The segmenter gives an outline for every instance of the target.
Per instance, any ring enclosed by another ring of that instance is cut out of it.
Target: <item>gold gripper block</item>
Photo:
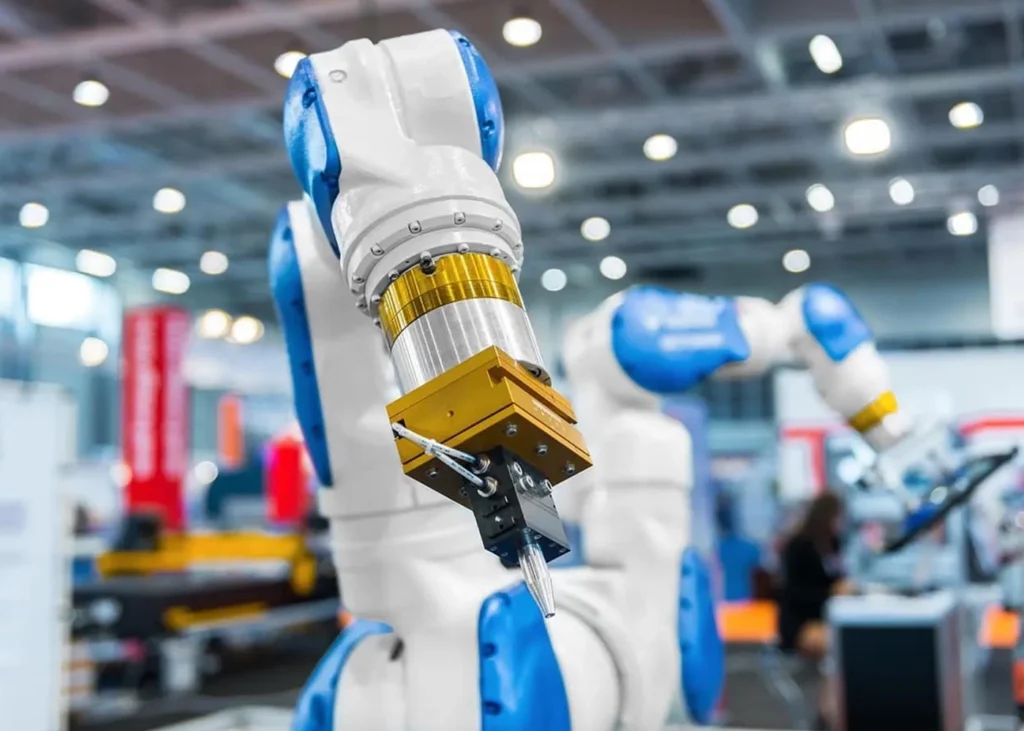
[[[388,405],[387,410],[391,423],[400,422],[410,430],[454,448],[476,455],[498,446],[504,446],[540,471],[554,486],[590,467],[592,461],[580,432],[575,428],[576,418],[569,401],[548,385],[539,380],[499,348],[491,346]],[[463,478],[408,439],[396,439],[404,471],[410,477],[468,508],[469,500],[460,493]]]

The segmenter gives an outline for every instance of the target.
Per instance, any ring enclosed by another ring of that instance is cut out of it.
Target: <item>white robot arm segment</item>
[[[474,513],[484,547],[512,565],[520,564],[538,596],[547,596],[546,562],[568,551],[568,542],[550,496],[550,488],[591,465],[570,404],[552,389],[516,281],[524,252],[518,223],[493,169],[500,163],[503,121],[497,88],[482,58],[462,35],[440,30],[374,43],[361,39],[301,61],[290,83],[284,111],[285,135],[295,173],[310,197],[338,257],[345,284],[357,307],[381,327],[403,396],[387,406],[390,422],[403,425],[400,434],[427,438],[398,441],[405,473]],[[471,465],[460,471],[423,445],[443,443]],[[515,398],[504,384],[519,379],[533,399]],[[501,373],[502,385],[492,389],[480,373]],[[516,475],[524,475],[537,490],[516,491]]]

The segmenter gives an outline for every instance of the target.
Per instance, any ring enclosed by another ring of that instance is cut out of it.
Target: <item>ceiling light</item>
[[[808,270],[811,262],[809,254],[805,250],[799,249],[789,251],[783,256],[782,263],[786,271],[792,273],[801,273]]]
[[[665,134],[657,134],[648,138],[645,142],[643,148],[644,153],[647,158],[653,161],[665,161],[674,157],[678,149],[678,142],[672,137]]]
[[[248,316],[242,316],[237,319],[231,327],[230,336],[230,340],[235,343],[244,345],[251,344],[259,340],[264,335],[264,326],[258,319]]]
[[[602,275],[608,279],[613,280],[618,280],[623,278],[627,272],[627,266],[624,260],[616,256],[607,256],[600,261],[599,270]]]
[[[109,347],[103,340],[93,337],[87,337],[81,342],[79,353],[79,359],[81,364],[86,367],[96,367],[105,362],[109,354]]]
[[[563,270],[556,268],[552,268],[547,270],[542,274],[541,281],[542,286],[547,290],[551,292],[558,292],[565,288],[567,284],[567,275]]]
[[[504,23],[502,33],[504,40],[510,45],[517,47],[528,47],[536,44],[541,38],[543,33],[541,24],[536,20],[525,15],[512,18]]]
[[[990,207],[998,205],[1000,201],[1000,192],[996,186],[989,184],[979,189],[978,194],[978,200],[983,206]]]
[[[162,188],[155,193],[153,200],[153,206],[156,211],[166,214],[174,214],[183,210],[186,204],[186,196],[180,191],[173,188]]]
[[[809,51],[813,61],[820,71],[827,74],[833,74],[839,71],[843,65],[842,56],[836,44],[828,35],[817,35],[809,42]]]
[[[198,319],[196,325],[197,334],[204,339],[217,339],[225,337],[231,332],[232,320],[231,316],[221,310],[214,309],[203,313]]]
[[[274,62],[274,70],[281,76],[285,78],[291,78],[296,68],[300,61],[306,58],[306,54],[300,51],[290,50],[279,55]]]
[[[514,181],[523,189],[540,189],[549,187],[553,184],[555,177],[555,166],[553,157],[549,153],[537,151],[522,153],[514,158],[512,169]]]
[[[43,226],[48,222],[49,216],[49,210],[43,204],[36,202],[30,202],[23,205],[19,213],[19,219],[20,225],[26,228],[39,228]]]
[[[980,126],[984,120],[984,113],[980,106],[972,102],[961,102],[951,108],[948,115],[950,123],[955,127],[959,129],[970,129]]]
[[[605,218],[599,217],[590,217],[583,221],[581,225],[581,235],[589,241],[595,242],[604,240],[610,235],[610,224]]]
[[[907,180],[903,178],[894,178],[889,185],[889,193],[890,197],[895,204],[902,206],[907,205],[913,202],[915,198],[915,191],[913,185]]]
[[[964,211],[950,215],[947,221],[947,229],[952,235],[959,236],[969,236],[975,234],[978,229],[978,222],[975,214],[969,211]]]
[[[821,184],[814,184],[807,189],[806,194],[806,198],[809,206],[814,210],[821,213],[831,211],[835,205],[835,198],[831,191],[825,186]]]
[[[165,293],[178,295],[187,292],[190,286],[190,280],[187,274],[175,270],[162,268],[155,270],[152,276],[152,285],[155,290]]]
[[[211,461],[202,461],[195,465],[193,469],[193,473],[197,482],[203,486],[208,486],[218,477],[219,471],[217,465]]]
[[[112,275],[116,272],[117,264],[114,258],[106,254],[90,250],[80,250],[76,256],[76,267],[79,272],[96,277],[108,277]]]
[[[847,148],[853,155],[875,155],[888,151],[891,146],[891,131],[887,122],[879,118],[863,118],[849,122],[844,129],[844,141]]]
[[[90,107],[99,107],[103,105],[108,101],[110,94],[108,87],[100,81],[95,79],[89,79],[79,82],[73,91],[73,101],[81,106]]]
[[[201,256],[200,263],[200,268],[202,272],[208,275],[214,276],[222,274],[227,271],[229,264],[228,257],[223,253],[216,251],[207,251]]]
[[[747,229],[753,227],[759,221],[759,215],[757,210],[753,205],[743,203],[732,207],[727,214],[728,223],[733,227],[739,229]]]

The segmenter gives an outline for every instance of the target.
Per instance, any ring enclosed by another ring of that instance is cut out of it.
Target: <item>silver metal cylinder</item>
[[[492,345],[499,348],[513,358],[538,370],[538,374],[545,374],[539,348],[526,312],[515,304],[499,299],[479,298],[465,300],[445,305],[425,314],[406,327],[397,338],[391,350],[391,357],[401,391],[407,393]]]

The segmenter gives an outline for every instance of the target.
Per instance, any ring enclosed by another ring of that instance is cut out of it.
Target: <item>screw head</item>
[[[385,252],[381,246],[375,244],[370,247],[371,254],[375,256],[383,256]]]
[[[422,227],[419,221],[415,221],[408,224],[408,229],[410,233],[417,234],[422,231]]]
[[[508,424],[505,430],[506,436],[515,436],[518,432],[518,428],[516,424]]]
[[[388,278],[390,282],[392,282],[396,281],[399,276],[399,273],[395,270],[391,270],[388,274]]]
[[[373,325],[379,328],[381,327],[381,323],[380,318],[374,318],[373,321]]]
[[[343,83],[347,78],[347,74],[344,70],[338,69],[334,69],[329,72],[329,77],[332,82],[339,83]]]
[[[546,479],[541,482],[541,487],[546,494],[550,494],[553,490],[552,483]]]
[[[576,470],[574,463],[569,462],[563,467],[565,474],[570,475],[574,474]]]
[[[464,213],[460,212],[456,212],[453,217],[454,223],[457,225],[461,225],[465,223],[466,217]]]
[[[539,456],[545,456],[548,451],[548,446],[545,444],[539,444],[536,448],[535,452]]]
[[[502,229],[503,227],[503,221],[499,219],[492,226],[492,230],[494,231],[498,231]]]
[[[367,304],[364,300],[360,299],[357,303],[357,309],[362,310],[366,310],[367,308]]]
[[[465,254],[469,252],[470,248],[468,244],[460,243],[457,248],[458,253]]]
[[[522,476],[524,473],[521,465],[517,462],[513,462],[512,467],[513,472],[518,476]]]
[[[437,468],[431,467],[427,472],[427,477],[430,479],[435,479],[439,474]]]
[[[495,258],[499,258],[501,256],[501,252],[498,248],[494,248],[490,250],[490,255]]]
[[[524,483],[529,490],[535,487],[535,482],[530,475],[524,475],[523,479]]]
[[[356,284],[361,284],[365,283],[365,278],[357,275],[353,277],[353,282]]]
[[[372,295],[370,300],[371,304],[376,305],[380,303],[381,299],[381,295],[377,294],[373,294],[375,295]]]

